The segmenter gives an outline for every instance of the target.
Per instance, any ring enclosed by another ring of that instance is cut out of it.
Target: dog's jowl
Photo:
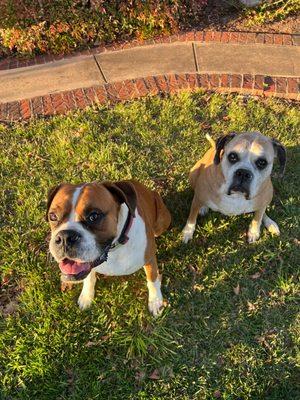
[[[240,134],[233,133],[220,137],[215,144],[209,137],[212,146],[190,171],[189,180],[194,191],[194,195],[189,216],[183,231],[183,240],[186,244],[193,237],[198,213],[203,215],[210,209],[220,212],[226,215],[237,215],[254,212],[254,216],[248,231],[248,242],[254,242],[260,237],[260,229],[262,221],[271,233],[279,235],[279,229],[276,223],[268,217],[265,212],[273,197],[273,188],[270,176],[272,171],[274,158],[278,158],[280,165],[280,174],[284,173],[286,161],[286,150],[278,141],[264,136],[258,132],[245,132]]]
[[[170,214],[158,193],[150,190],[140,183],[132,180],[116,182],[90,183],[76,185],[64,183],[51,190],[48,197],[47,216],[51,229],[50,252],[59,264],[62,280],[66,282],[73,281],[83,281],[83,287],[78,303],[81,309],[89,307],[94,297],[94,290],[96,279],[96,273],[113,276],[131,274],[144,267],[146,273],[149,296],[148,304],[150,312],[154,315],[158,315],[163,307],[163,300],[161,290],[161,276],[158,270],[156,255],[155,237],[163,233],[169,226],[171,219]]]

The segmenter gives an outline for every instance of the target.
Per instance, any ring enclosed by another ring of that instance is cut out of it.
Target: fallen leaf
[[[215,398],[220,398],[221,396],[221,392],[218,390],[216,390],[213,395]]]
[[[149,379],[154,380],[159,380],[160,378],[159,374],[159,370],[157,369],[155,369],[151,374],[149,377]]]
[[[144,371],[137,371],[135,375],[135,379],[138,381],[142,381],[145,377],[145,375],[146,375]]]
[[[300,240],[297,239],[297,238],[293,238],[295,239],[293,240],[294,244],[299,246],[300,244]]]
[[[255,310],[256,308],[254,304],[248,301],[247,302],[248,310],[251,311]]]
[[[239,295],[240,291],[240,285],[239,284],[234,288],[233,289],[233,290],[235,294],[235,295]]]
[[[254,279],[258,279],[261,275],[261,273],[260,272],[256,272],[256,273],[250,276],[250,278],[256,280]]]

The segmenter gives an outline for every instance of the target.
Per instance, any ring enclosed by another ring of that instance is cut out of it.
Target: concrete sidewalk
[[[276,34],[273,44],[249,43],[240,43],[234,40],[226,42],[218,41],[210,41],[196,40],[198,35],[194,34],[193,40],[179,41],[142,46],[116,51],[106,51],[99,54],[77,56],[67,59],[43,64],[0,71],[0,104],[12,103],[44,96],[50,96],[64,92],[78,89],[93,88],[103,85],[121,83],[125,81],[148,77],[156,78],[162,76],[189,74],[219,76],[218,81],[210,78],[209,85],[203,84],[203,79],[198,79],[199,85],[211,89],[215,87],[225,88],[227,85],[231,89],[240,86],[235,84],[236,76],[242,75],[240,88],[256,90],[256,77],[263,77],[264,83],[266,78],[270,77],[275,83],[277,76],[279,84],[274,88],[279,87],[279,91],[284,97],[297,99],[299,88],[300,66],[300,45],[275,45]],[[221,79],[222,74],[230,77],[227,84],[225,78]],[[293,96],[289,97],[291,87]],[[282,79],[287,79],[282,84]],[[162,86],[159,91],[164,91]]]

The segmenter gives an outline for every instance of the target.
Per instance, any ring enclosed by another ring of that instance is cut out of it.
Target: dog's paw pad
[[[151,300],[148,303],[148,307],[151,314],[155,317],[159,316],[162,312],[164,308],[165,305],[163,299],[158,297]]]
[[[249,230],[247,235],[248,243],[252,243],[256,242],[259,238],[260,236],[260,232],[256,230]]]
[[[78,300],[79,309],[84,310],[90,307],[93,300],[93,297],[89,296],[84,296],[86,295],[81,294]]]

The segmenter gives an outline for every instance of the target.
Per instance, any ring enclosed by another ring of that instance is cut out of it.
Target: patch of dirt
[[[16,282],[11,274],[7,274],[2,277],[0,284],[0,315],[5,318],[13,314],[17,311],[18,305],[18,297],[23,290],[24,286],[23,282]]]
[[[245,18],[244,11],[239,7],[234,5],[236,1],[230,0],[210,0],[203,13],[203,16],[195,28],[199,30],[217,30],[240,31],[257,32],[280,33],[287,33],[291,34],[300,33],[300,15],[291,16],[282,21],[276,21],[262,25],[250,26],[246,25],[249,19]]]

